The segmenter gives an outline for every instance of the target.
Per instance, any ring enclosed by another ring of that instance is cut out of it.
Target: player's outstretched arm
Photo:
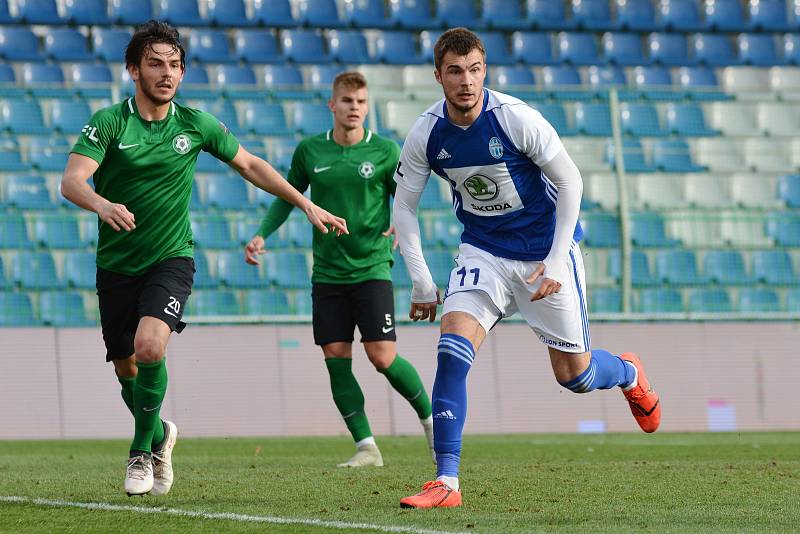
[[[76,153],[71,153],[60,185],[61,193],[66,199],[84,209],[97,213],[100,219],[111,226],[116,231],[124,230],[129,231],[135,229],[135,217],[124,205],[111,202],[96,193],[88,184],[88,180],[100,165],[92,158]]]
[[[345,219],[333,215],[316,205],[298,191],[264,160],[251,154],[247,150],[240,146],[236,155],[229,164],[244,178],[256,186],[289,202],[303,211],[311,223],[324,233],[329,233],[329,227],[339,235],[348,233]]]

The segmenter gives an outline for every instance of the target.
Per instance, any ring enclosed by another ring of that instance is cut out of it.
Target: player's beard
[[[170,103],[174,99],[176,92],[177,88],[173,86],[173,90],[170,96],[166,98],[159,96],[152,90],[157,83],[161,83],[162,80],[160,80],[154,84],[147,82],[143,79],[140,79],[140,87],[143,94],[151,101],[157,105],[162,105]]]
[[[474,103],[470,105],[466,105],[460,104],[452,99],[448,98],[447,99],[451,106],[460,112],[466,114],[473,110],[477,106],[481,103],[481,98],[476,98]]]

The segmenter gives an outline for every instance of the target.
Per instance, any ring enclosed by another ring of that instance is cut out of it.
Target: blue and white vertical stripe
[[[581,316],[583,336],[584,346],[584,351],[589,351],[591,347],[591,342],[588,316],[588,312],[586,308],[586,300],[580,277],[578,271],[575,257],[576,243],[573,241],[571,249],[569,253],[571,263],[575,282],[576,289],[578,294]]]
[[[576,393],[585,393],[595,389],[594,381],[595,379],[597,368],[597,361],[592,357],[588,368],[575,379],[567,384],[563,384],[566,388]]]
[[[471,366],[474,360],[475,355],[474,350],[470,342],[464,338],[460,336],[452,334],[442,334],[439,341],[438,348],[439,355],[445,354],[453,357]]]

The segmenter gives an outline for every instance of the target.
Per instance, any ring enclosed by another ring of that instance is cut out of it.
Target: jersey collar
[[[365,128],[365,135],[360,142],[353,146],[363,143],[369,143],[373,136],[373,132],[369,129]],[[333,129],[329,129],[326,133],[326,141],[331,141],[335,143],[335,141],[333,138]]]
[[[161,122],[159,121],[147,121],[141,117],[142,116],[138,113],[138,109],[136,105],[134,97],[129,97],[127,101],[127,105],[129,110],[131,114],[139,117],[141,121],[148,122]],[[167,116],[164,120],[168,119],[170,116],[174,116],[176,113],[176,107],[174,101],[170,101],[170,111]]]

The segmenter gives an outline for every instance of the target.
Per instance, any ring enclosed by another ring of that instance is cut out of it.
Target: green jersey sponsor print
[[[71,152],[89,157],[98,162],[99,166],[93,177],[96,193],[112,202],[125,205],[134,216],[136,228],[132,232],[115,231],[106,223],[98,220],[99,230],[96,264],[103,269],[127,275],[138,275],[148,270],[153,265],[171,257],[192,256],[193,245],[188,213],[196,161],[200,151],[204,150],[225,162],[232,161],[238,150],[238,142],[225,126],[208,113],[172,103],[166,118],[158,121],[145,121],[139,114],[134,99],[130,98],[121,103],[96,112],[84,127]]]
[[[320,283],[356,283],[368,280],[391,280],[390,270],[392,258],[391,239],[380,235],[390,227],[390,201],[396,186],[393,176],[399,157],[399,148],[397,144],[366,129],[364,138],[357,144],[350,146],[341,146],[334,141],[332,131],[305,139],[296,147],[287,180],[302,193],[310,187],[311,201],[335,215],[345,218],[350,234],[337,237],[333,232],[325,234],[313,228],[313,255],[314,261],[312,281]],[[258,234],[266,237],[276,230],[289,214],[292,206],[280,199],[272,203]]]

